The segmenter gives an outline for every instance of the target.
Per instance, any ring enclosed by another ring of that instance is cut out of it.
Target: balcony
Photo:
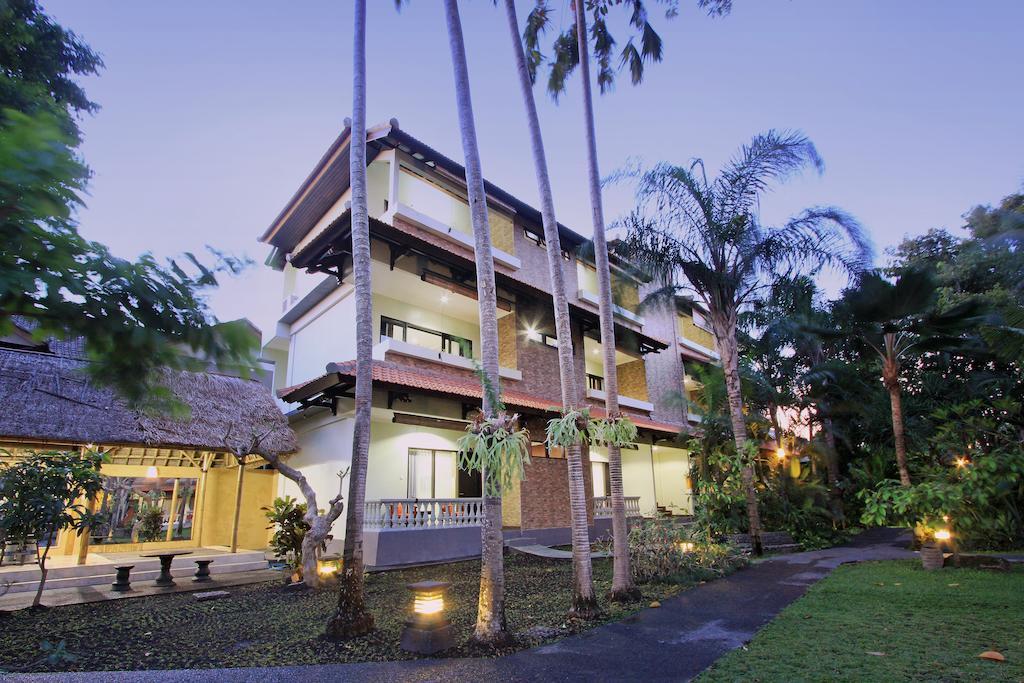
[[[646,373],[642,359],[616,349],[616,366],[618,371],[619,391],[618,402],[622,406],[649,412],[654,410],[654,406],[647,398]],[[604,371],[603,356],[600,342],[585,335],[583,349],[585,357],[586,379],[586,397],[604,402],[606,396],[603,373]]]
[[[595,519],[603,519],[612,517],[612,497],[594,497],[594,515]],[[640,496],[624,496],[626,518],[634,518],[643,517],[640,508]]]
[[[645,322],[644,318],[636,314],[623,307],[613,303],[612,308],[614,316],[631,323],[642,326]],[[593,305],[599,307],[599,299],[598,295],[585,289],[579,289],[578,294],[579,300],[584,301]]]
[[[395,498],[366,501],[364,505],[364,521],[363,528],[369,530],[404,530],[437,529],[480,526],[483,515],[483,498],[477,498]]]
[[[713,334],[706,327],[698,324],[690,315],[680,314],[678,318],[678,325],[677,342],[688,349],[712,360],[720,360],[720,356],[715,347],[715,340]]]

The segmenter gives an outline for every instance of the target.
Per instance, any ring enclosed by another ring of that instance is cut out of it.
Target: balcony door
[[[459,469],[457,462],[457,452],[450,450],[426,449],[410,448],[409,452],[408,497],[421,499],[440,498],[476,498],[482,496],[482,487],[480,474]]]

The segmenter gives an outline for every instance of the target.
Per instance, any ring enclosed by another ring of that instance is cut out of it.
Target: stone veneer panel
[[[514,312],[498,319],[499,355],[499,366],[512,369],[518,369],[518,362],[517,339],[518,333],[517,316]]]
[[[571,512],[568,483],[568,463],[566,459],[558,458],[532,458],[526,469],[526,477],[521,483],[521,529],[567,528],[571,526]],[[583,467],[587,506],[588,525],[593,523],[593,482],[588,449],[584,448],[583,455]]]
[[[644,401],[649,401],[644,359],[638,359],[617,366],[618,373],[619,395]]]

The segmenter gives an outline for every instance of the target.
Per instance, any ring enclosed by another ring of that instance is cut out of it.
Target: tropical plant
[[[632,11],[628,24],[638,33],[628,40],[620,56],[619,70],[628,65],[634,85],[642,81],[645,62],[662,60],[662,40],[649,22],[645,3],[641,0],[625,3],[620,0],[582,0],[573,3],[573,26],[555,38],[547,90],[556,100],[565,89],[568,77],[576,67],[580,66],[584,112],[584,129],[587,148],[588,187],[593,221],[593,238],[598,284],[600,334],[603,356],[606,413],[611,421],[621,418],[619,407],[612,288],[600,185],[590,66],[590,39],[594,41],[594,53],[598,66],[597,82],[603,93],[614,83],[615,71],[610,67],[614,42],[606,19],[613,6],[629,7]],[[628,600],[637,597],[630,572],[620,444],[610,442],[607,447],[612,508],[613,543],[614,551],[612,600]],[[544,58],[539,46],[540,36],[550,23],[550,9],[545,0],[538,0],[528,19],[524,33],[525,54],[519,62],[523,91],[527,90],[523,74],[528,71],[532,83]],[[593,591],[589,554],[584,558],[582,529],[577,540],[574,532],[574,552],[579,554],[573,611],[583,616],[597,615],[598,610]],[[584,486],[581,466],[578,480],[573,471],[574,465],[570,459],[570,489],[575,511]],[[731,0],[700,0],[699,5],[713,15],[728,12]],[[675,3],[670,3],[665,17],[673,17],[676,13]],[[587,11],[592,15],[592,29],[587,31]],[[641,49],[635,47],[635,39],[640,39]]]
[[[261,508],[270,524],[266,529],[273,530],[270,545],[276,556],[290,561],[293,569],[299,569],[303,566],[302,557],[302,551],[304,536],[311,526],[304,520],[307,510],[305,504],[299,503],[290,496],[275,498],[270,507],[265,506]]]
[[[364,635],[373,629],[374,621],[365,604],[363,550],[363,531],[366,481],[371,430],[372,395],[372,363],[373,331],[370,242],[366,166],[366,0],[354,0],[353,78],[353,100],[349,142],[351,205],[352,257],[356,312],[356,364],[355,415],[343,555],[337,609],[328,626],[329,636],[338,639]]]
[[[723,167],[717,178],[709,182],[700,159],[686,167],[663,163],[646,170],[634,169],[621,172],[618,177],[636,179],[639,208],[623,221],[628,232],[621,249],[630,259],[668,285],[651,295],[655,298],[685,291],[695,294],[709,310],[709,316],[724,371],[733,435],[738,452],[743,452],[747,440],[741,389],[737,334],[739,310],[754,301],[781,274],[792,276],[830,266],[857,274],[870,262],[871,252],[861,227],[853,217],[836,207],[817,207],[805,210],[779,227],[763,225],[758,215],[760,197],[773,181],[782,181],[809,165],[821,172],[824,165],[813,144],[802,133],[771,131],[756,136]],[[742,471],[751,536],[756,554],[761,552],[760,525],[752,465]]]
[[[164,520],[164,512],[162,504],[162,494],[158,490],[139,497],[136,513],[136,519],[134,525],[135,534],[140,542],[149,542],[161,540],[162,534],[162,527]]]
[[[541,213],[551,286],[558,355],[563,418],[553,434],[550,424],[548,430],[548,444],[556,443],[565,449],[568,467],[574,578],[571,612],[583,615],[592,609],[593,602],[588,596],[593,595],[590,558],[590,544],[586,505],[585,479],[583,475],[582,448],[590,422],[586,409],[579,406],[581,397],[576,370],[561,245],[539,119],[532,88],[534,75],[519,37],[519,29],[514,0],[506,0],[505,7],[520,90],[524,104],[541,205]],[[624,546],[620,543],[614,550],[614,592],[628,587],[628,556],[624,556]],[[539,3],[536,11],[547,12]],[[528,39],[531,30],[528,26],[524,36]],[[536,21],[536,15],[531,13],[531,21]]]
[[[989,403],[975,400],[940,409],[931,417],[940,425],[930,440],[936,452],[942,454],[942,463],[925,471],[919,481],[908,487],[889,479],[857,494],[865,504],[861,520],[866,524],[904,524],[914,526],[922,540],[939,527],[946,527],[952,530],[960,546],[990,549],[1019,547],[1024,540],[1024,448],[1020,436],[1022,425],[1020,403],[1005,399]]]
[[[47,563],[49,552],[61,531],[70,530],[80,534],[85,533],[96,522],[96,516],[83,501],[92,499],[102,491],[103,483],[99,471],[103,456],[95,450],[60,452],[30,452],[12,462],[0,463],[0,531],[4,536],[24,539],[32,535],[37,541],[37,559],[40,571],[40,581],[31,605],[39,609],[48,572]]]
[[[456,104],[465,163],[465,175],[473,233],[481,343],[481,358],[480,373],[484,388],[482,406],[483,421],[502,421],[496,399],[499,395],[499,359],[496,308],[496,288],[488,211],[470,91],[468,68],[460,16],[456,0],[445,0],[444,9],[454,76]],[[501,497],[487,493],[500,489],[501,472],[482,471],[485,488],[481,526],[481,578],[477,620],[473,636],[476,641],[490,645],[500,645],[511,637],[506,629]]]
[[[638,583],[681,581],[702,581],[720,577],[742,565],[743,559],[726,545],[694,540],[680,527],[668,519],[656,518],[641,522],[630,529],[629,539],[633,578]]]
[[[931,269],[914,268],[904,271],[893,284],[876,273],[866,273],[854,288],[847,290],[833,309],[840,323],[839,330],[822,330],[822,334],[850,336],[857,341],[865,353],[877,358],[881,365],[882,383],[889,394],[894,446],[902,486],[911,486],[902,404],[901,371],[905,359],[912,354],[968,346],[964,334],[983,320],[981,303],[975,299],[966,299],[944,310],[937,309],[937,283]]]
[[[177,516],[177,535],[182,538],[183,535],[185,518],[186,516],[186,509],[196,491],[194,483],[187,482],[181,484],[179,491],[179,498]]]

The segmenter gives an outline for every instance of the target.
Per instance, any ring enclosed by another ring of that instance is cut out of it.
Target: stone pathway
[[[874,560],[907,559],[917,556],[907,549],[909,532],[887,529],[868,530],[846,546],[819,551],[799,553],[770,558],[723,579],[704,584],[665,601],[660,609],[648,609],[619,622],[605,625],[560,641],[496,659],[426,659],[413,661],[292,667],[179,671],[103,672],[102,681],[124,682],[205,681],[220,683],[278,681],[474,681],[684,681],[693,678],[725,653],[746,643],[784,608],[804,594],[808,587],[843,563]],[[98,674],[15,675],[10,681],[60,681],[92,683]]]
[[[572,552],[537,544],[531,545],[509,545],[511,550],[550,559],[572,559]],[[593,558],[606,558],[611,557],[611,553],[606,551],[598,551],[590,553]]]

